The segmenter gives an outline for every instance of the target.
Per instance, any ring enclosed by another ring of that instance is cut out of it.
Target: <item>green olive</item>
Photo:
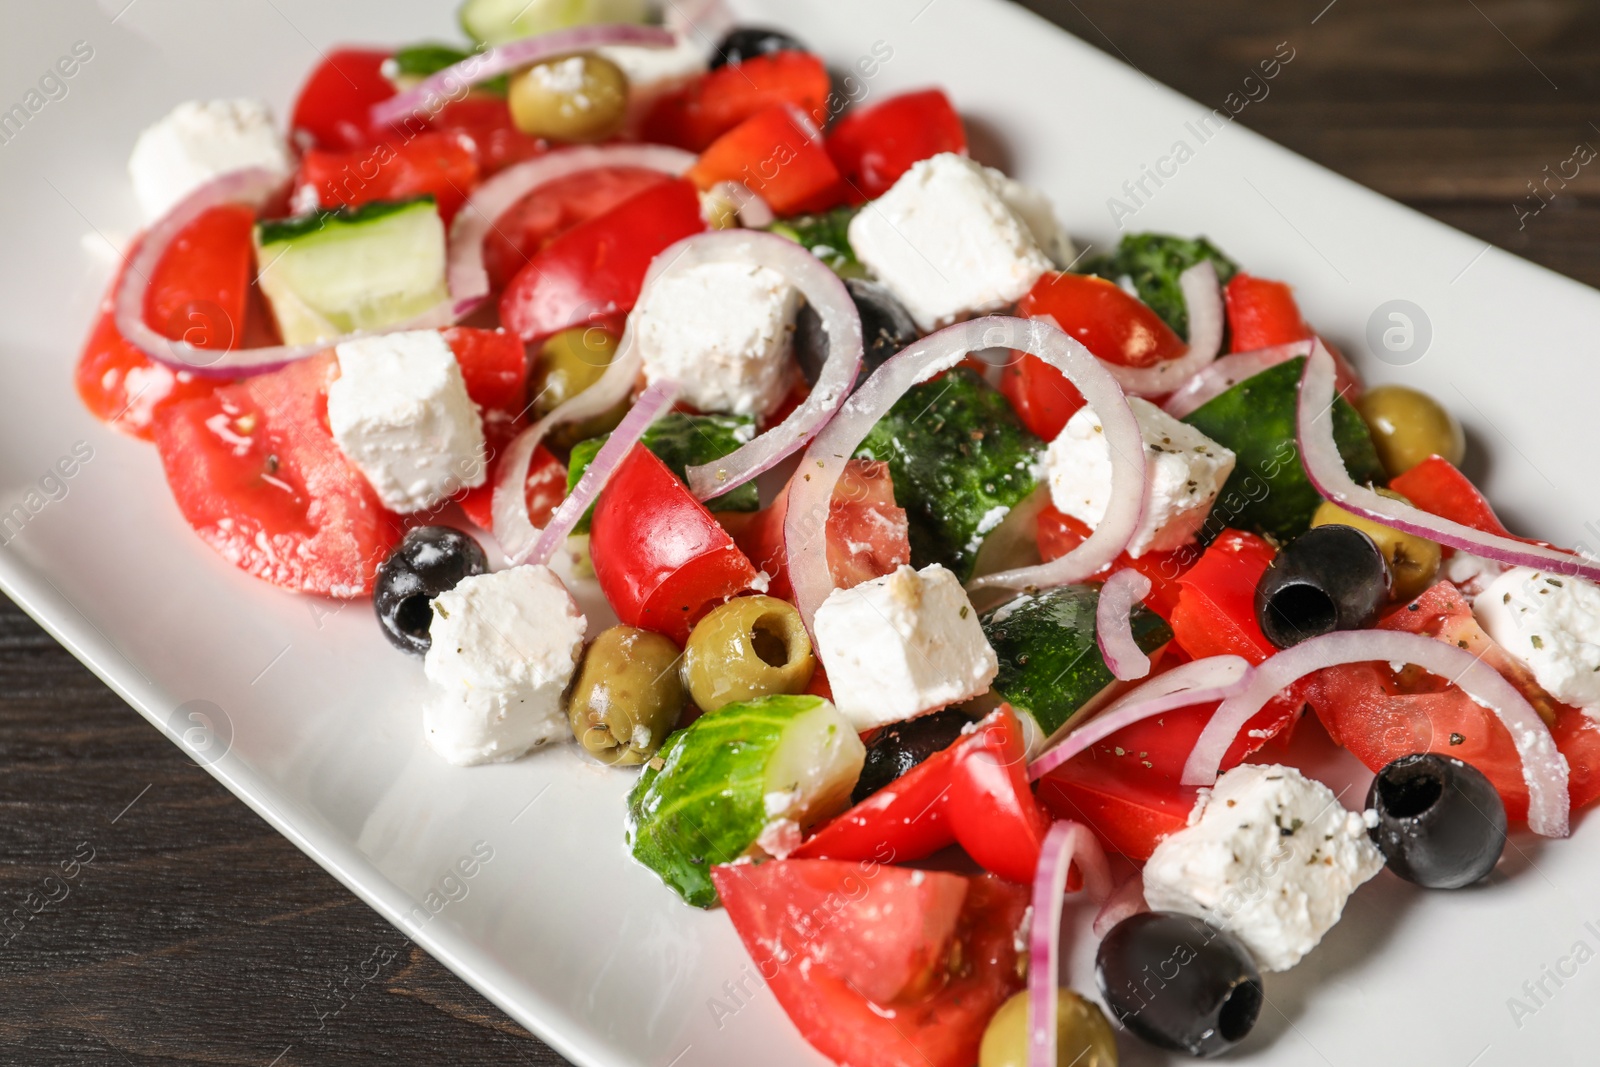
[[[597,382],[613,359],[620,341],[614,333],[598,327],[578,327],[554,334],[544,344],[535,365],[532,384],[534,392],[533,409],[536,415],[543,416]],[[566,448],[579,441],[609,432],[620,422],[627,409],[628,403],[624,402],[607,411],[582,422],[554,428],[547,439],[554,445]]]
[[[730,703],[776,694],[799,694],[806,689],[816,666],[811,644],[797,608],[784,601],[761,594],[736,598],[712,610],[693,629],[685,649],[684,675],[691,698],[706,713]]]
[[[635,765],[643,763],[654,755],[678,721],[687,701],[678,668],[680,653],[675,643],[660,634],[625,626],[615,626],[600,633],[587,649],[570,696],[568,715],[576,739],[589,752],[608,765]]]
[[[1461,426],[1453,414],[1428,395],[1401,385],[1383,385],[1365,391],[1355,403],[1367,424],[1380,460],[1390,476],[1396,476],[1436,454],[1459,467],[1465,455],[1465,437]]]
[[[514,124],[525,134],[565,142],[602,140],[618,132],[626,116],[630,88],[626,75],[616,64],[596,54],[584,53],[546,59],[513,76],[509,83],[508,102]]]
[[[1400,531],[1352,514],[1330,501],[1323,501],[1314,514],[1311,526],[1336,525],[1352,526],[1369,535],[1383,554],[1389,566],[1392,580],[1391,596],[1394,601],[1411,600],[1431,585],[1439,571],[1442,557],[1440,545],[1433,541]],[[1385,497],[1409,503],[1403,496],[1388,489],[1378,489],[1378,493]]]
[[[1117,1067],[1118,1055],[1113,1031],[1101,1009],[1070,990],[1059,989],[1057,995],[1057,1067]],[[979,1067],[1026,1067],[1028,1060],[1027,1026],[1028,994],[1020,991],[1005,1002],[991,1019],[981,1041]]]

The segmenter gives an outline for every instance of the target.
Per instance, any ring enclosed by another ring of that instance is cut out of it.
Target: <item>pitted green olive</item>
[[[638,765],[652,757],[678,722],[687,701],[679,671],[680,652],[674,642],[660,634],[625,626],[616,626],[600,633],[588,648],[570,696],[568,715],[575,737],[586,750],[606,764]]]
[[[711,712],[727,704],[777,694],[797,694],[804,691],[816,666],[811,644],[797,609],[783,600],[761,595],[738,597],[712,610],[694,627],[685,650],[684,675],[692,700],[704,711]]]
[[[547,414],[562,403],[587,389],[599,380],[613,359],[619,344],[618,336],[600,327],[578,327],[553,334],[542,346],[533,369],[533,412],[539,416]],[[614,429],[628,409],[624,402],[609,410],[584,421],[554,428],[547,437],[551,444],[565,447]]]
[[[1465,437],[1461,426],[1452,413],[1428,395],[1401,385],[1383,385],[1366,390],[1356,401],[1355,405],[1367,424],[1382,465],[1391,477],[1400,475],[1435,453],[1458,467],[1465,457]]]
[[[1101,1009],[1070,990],[1058,989],[1056,1063],[1061,1067],[1118,1067],[1118,1054],[1113,1031]],[[1029,1061],[1027,1035],[1028,993],[1020,991],[1005,1002],[992,1018],[982,1038],[979,1056],[979,1067],[1026,1067]]]

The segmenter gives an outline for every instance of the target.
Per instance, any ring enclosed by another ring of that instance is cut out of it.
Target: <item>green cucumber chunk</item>
[[[487,45],[496,45],[565,28],[598,23],[642,23],[648,20],[650,8],[645,0],[464,0],[459,10],[459,23],[470,38]]]
[[[661,417],[644,431],[640,441],[680,478],[687,481],[687,467],[721,459],[752,439],[755,432],[754,419],[748,416],[694,415],[672,412]],[[760,506],[758,485],[751,481],[707,502],[705,507],[714,511],[757,511]],[[578,442],[571,450],[568,468],[568,494],[572,490],[608,438],[609,434]],[[574,533],[588,533],[593,507],[575,527]]]
[[[421,80],[464,61],[474,53],[448,45],[430,42],[403,47],[394,53],[384,68],[385,75],[402,91],[413,87]],[[472,90],[504,96],[508,92],[509,78],[506,74],[474,84]]]
[[[1305,361],[1303,356],[1279,364],[1237,384],[1182,419],[1237,454],[1236,468],[1222,489],[1201,534],[1208,539],[1227,527],[1250,529],[1285,542],[1304,532],[1322,499],[1309,480],[1300,461],[1296,439],[1298,388]],[[1331,412],[1336,444],[1352,479],[1359,484],[1383,484],[1384,474],[1365,422],[1355,408],[1341,397],[1336,397]]]
[[[1124,236],[1114,253],[1087,261],[1081,272],[1097,275],[1119,283],[1123,277],[1130,278],[1140,299],[1153,310],[1181,337],[1187,338],[1187,311],[1178,279],[1184,271],[1204,260],[1212,260],[1220,283],[1225,285],[1239,269],[1235,263],[1204,237],[1189,239],[1153,233],[1141,233]]]
[[[1096,618],[1099,585],[1067,585],[1017,597],[979,616],[981,625],[1001,664],[992,688],[1017,710],[1031,715],[1048,741],[1094,707],[1117,680],[1106,665],[1098,646]],[[1130,614],[1131,631],[1139,647],[1150,655],[1172,639],[1172,631],[1160,617],[1140,604]]]
[[[285,344],[311,343],[354,331],[379,329],[412,319],[447,299],[445,231],[432,196],[400,202],[372,202],[353,209],[325,210],[290,219],[257,222],[254,233],[260,285],[271,306]]]
[[[841,277],[865,278],[867,271],[859,262],[848,240],[848,226],[860,210],[860,206],[842,206],[823,213],[800,215],[773,222],[767,230],[800,244],[815,255]]]
[[[910,388],[868,434],[854,456],[889,463],[897,505],[907,511],[913,565],[920,568],[935,562],[945,565],[964,582],[973,577],[986,543],[1042,484],[1044,442],[1024,427],[1007,400],[972,369],[960,366],[937,379]],[[1025,539],[1032,530],[1019,530]]]
[[[649,762],[628,798],[626,840],[634,856],[693,906],[711,907],[718,899],[708,873],[711,865],[729,863],[754,853],[764,832],[790,824],[802,831],[845,809],[865,761],[865,748],[857,735],[831,702],[817,696],[773,696],[724,706],[671,735],[655,759]]]

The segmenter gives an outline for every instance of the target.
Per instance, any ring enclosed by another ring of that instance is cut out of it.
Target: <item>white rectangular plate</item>
[[[178,710],[194,700],[222,708],[232,743],[209,767],[231,790],[364,899],[516,1018],[581,1065],[773,1067],[819,1063],[757,981],[724,915],[691,911],[625,856],[620,815],[631,776],[584,763],[567,747],[503,766],[466,770],[446,766],[425,747],[420,726],[421,670],[383,642],[364,602],[344,608],[278,593],[229,568],[189,532],[169,499],[152,449],[102,428],[81,409],[71,389],[71,365],[114,261],[105,241],[121,242],[138,224],[123,165],[137,131],[182,99],[263,95],[283,114],[319,51],[339,42],[454,38],[453,0],[367,2],[147,0],[33,4],[0,35],[0,104],[43,103],[0,153],[6,383],[0,427],[0,513],[30,500],[44,505],[0,552],[0,585],[175,742],[193,725]],[[1595,368],[1582,344],[1600,321],[1600,295],[1404,209],[1226,122],[1202,142],[1193,129],[1209,111],[1000,0],[876,0],[872,3],[746,1],[737,6],[753,20],[790,28],[843,69],[886,44],[893,55],[861,88],[868,98],[935,83],[947,88],[991,156],[1052,195],[1073,235],[1104,250],[1118,237],[1109,197],[1138,207],[1127,227],[1207,234],[1254,272],[1294,280],[1305,312],[1376,378],[1417,384],[1456,410],[1470,430],[1474,472],[1516,526],[1559,542],[1594,542],[1600,487],[1591,470]],[[1285,1064],[1580,1064],[1600,1045],[1600,963],[1587,963],[1600,947],[1600,859],[1592,820],[1581,820],[1572,843],[1517,841],[1492,884],[1456,894],[1421,894],[1384,875],[1358,893],[1329,941],[1295,971],[1268,979],[1269,1006],[1240,1061]],[[1427,353],[1403,368],[1376,361],[1365,345],[1369,317],[1390,300],[1410,300],[1430,324]],[[54,98],[26,96],[77,40],[95,53]],[[80,440],[94,456],[51,500],[38,482]],[[1121,188],[1149,166],[1172,174],[1134,205]],[[1077,937],[1072,981],[1092,987],[1086,938]],[[1128,1062],[1160,1062],[1128,1042]]]

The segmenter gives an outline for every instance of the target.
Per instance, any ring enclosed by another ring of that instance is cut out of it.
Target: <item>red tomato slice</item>
[[[654,170],[630,167],[600,167],[559,178],[534,188],[496,221],[484,244],[485,265],[495,290],[501,290],[534,256],[556,238],[576,226],[604,214],[647,189],[669,180],[669,176]]]
[[[461,99],[446,103],[427,123],[431,129],[457,133],[464,136],[483,176],[487,178],[512,165],[538,156],[549,150],[549,142],[524,133],[515,127],[505,97],[484,93],[470,93]]]
[[[1271,545],[1255,534],[1229,529],[1218,536],[1195,563],[1177,580],[1182,588],[1170,621],[1177,643],[1194,659],[1223,654],[1238,655],[1256,665],[1277,651],[1261,630],[1255,616],[1254,601],[1256,585],[1276,554]]]
[[[1169,623],[1180,594],[1179,578],[1197,556],[1192,548],[1167,552],[1147,553],[1136,559],[1123,552],[1112,565],[1113,570],[1132,568],[1151,580],[1152,591],[1143,603]],[[1048,561],[1061,557],[1081,545],[1093,531],[1085,524],[1047,504],[1036,520],[1037,543],[1043,560]]]
[[[1057,437],[1072,415],[1085,405],[1084,399],[1075,387],[1056,369],[1035,356],[1014,351],[1010,360],[1000,371],[999,388],[1029,430],[1047,441]]]
[[[996,1009],[1023,985],[1016,939],[1029,902],[1028,890],[986,876],[974,877],[865,864],[787,859],[764,864],[714,867],[711,874],[736,929],[760,972],[803,1037],[830,1060],[858,1067],[968,1067],[976,1061],[983,1032]],[[871,999],[898,984],[902,991],[885,1001]]]
[[[316,146],[332,149],[351,149],[370,145],[389,132],[375,130],[369,117],[372,105],[396,95],[396,89],[382,71],[391,51],[347,48],[328,52],[303,85],[292,112],[291,130],[308,138]]]
[[[918,860],[957,842],[986,870],[1016,882],[1031,885],[1049,820],[1037,804],[1029,786],[1021,727],[1008,707],[1000,709],[975,730],[828,823],[793,853],[796,857],[859,860],[892,858],[896,862]]]
[[[1286,283],[1255,277],[1241,272],[1235,275],[1223,290],[1233,352],[1251,351],[1312,338],[1315,334],[1304,321],[1290,287]]]
[[[524,417],[527,407],[528,360],[525,347],[519,338],[503,330],[492,330],[464,327],[450,327],[441,333],[458,361],[470,398],[487,412],[496,412],[515,420]]]
[[[536,447],[525,484],[525,498],[530,520],[536,527],[542,528],[567,494],[567,467],[542,445]],[[498,477],[499,461],[516,430],[508,424],[485,421],[485,431],[490,455],[484,484],[469,490],[458,499],[458,503],[471,521],[485,531],[493,532],[493,491]]]
[[[590,549],[599,586],[623,623],[663,633],[685,643],[695,622],[709,609],[751,586],[758,573],[722,527],[666,466],[647,449],[635,446],[618,467],[598,497],[591,524]]]
[[[1417,752],[1437,752],[1471,763],[1493,782],[1513,821],[1527,818],[1528,793],[1512,738],[1494,713],[1470,700],[1458,687],[1412,667],[1396,673],[1385,664],[1367,663],[1328,668],[1307,680],[1304,693],[1331,736],[1375,772],[1399,756]],[[1439,582],[1416,600],[1391,612],[1377,627],[1424,634],[1465,647],[1506,676],[1540,712],[1570,767],[1569,798],[1574,811],[1590,804],[1600,795],[1600,730],[1583,712],[1557,701],[1544,691],[1522,664],[1489,638],[1476,622],[1467,601],[1450,582]]]
[[[895,505],[892,480],[886,463],[853,459],[847,462],[831,500],[827,528],[827,552],[830,572],[837,587],[847,588],[890,573],[911,560],[906,513]],[[787,514],[788,486],[770,506],[754,514],[726,513],[718,516],[754,565],[770,577],[769,594],[780,599],[792,599],[793,592],[787,570],[784,528]]]
[[[778,106],[761,111],[722,135],[707,148],[685,176],[703,190],[723,181],[740,182],[762,197],[778,216],[825,209],[836,203],[840,176],[809,120],[791,106]]]
[[[322,207],[357,206],[372,201],[396,201],[432,194],[447,225],[479,182],[479,166],[466,138],[453,133],[426,132],[407,140],[392,138],[369,147],[346,150],[312,149],[303,156],[296,182],[296,204],[309,191]]]
[[[916,162],[947,152],[966,154],[967,139],[962,120],[944,92],[937,88],[905,93],[848,112],[834,126],[827,136],[827,150],[849,189],[849,198],[854,204],[881,196]]]
[[[500,299],[502,325],[531,343],[577,325],[627,313],[637,300],[649,263],[662,251],[682,238],[705,230],[696,189],[687,181],[672,179],[651,186],[607,212],[570,229],[544,247],[514,277]]]
[[[1516,536],[1505,528],[1486,499],[1464,474],[1440,456],[1435,455],[1391,480],[1390,487],[1422,510],[1483,532],[1539,544],[1544,543]]]
[[[217,390],[210,395],[163,407],[155,416],[154,437],[171,490],[188,523],[223,557],[254,576],[294,591],[355,598],[371,592],[376,568],[400,537],[399,519],[385,511],[364,476],[342,454],[326,425],[326,389],[338,372],[333,353],[325,353]]]
[[[832,82],[820,58],[806,52],[786,51],[752,58],[713,70],[678,90],[666,94],[654,103],[644,122],[642,139],[700,152],[725,133],[757,113],[778,105],[791,104],[818,123],[825,117]]]

